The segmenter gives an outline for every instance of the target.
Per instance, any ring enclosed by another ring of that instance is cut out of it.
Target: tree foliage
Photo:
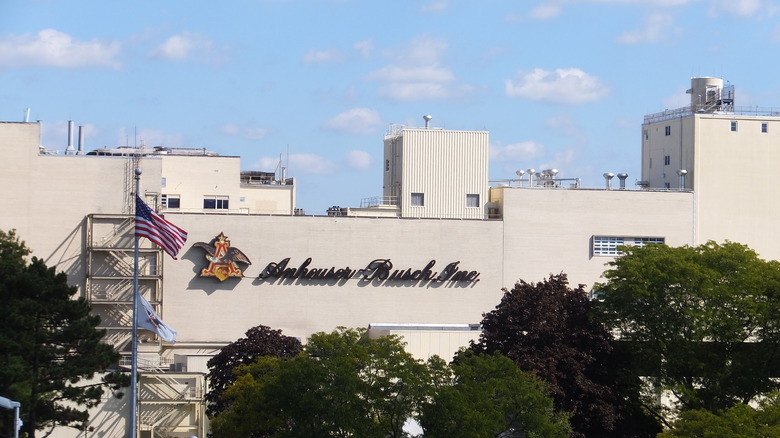
[[[601,324],[592,320],[592,303],[581,285],[575,289],[569,288],[566,274],[558,274],[536,284],[519,281],[512,290],[506,290],[501,302],[494,310],[483,315],[482,332],[479,342],[473,343],[471,347],[475,352],[488,354],[500,352],[510,358],[523,370],[532,373],[547,382],[557,410],[571,413],[572,437],[631,437],[654,436],[660,429],[657,423],[644,412],[639,401],[639,380],[624,371],[627,360],[620,350],[616,350],[612,337]]]
[[[606,283],[598,286],[601,299],[599,306],[602,319],[643,362],[639,373],[646,376],[657,390],[671,393],[676,403],[671,407],[678,411],[703,409],[715,412],[726,409],[738,403],[746,403],[778,387],[776,353],[780,336],[780,263],[761,260],[755,252],[741,244],[709,242],[697,247],[686,246],[674,248],[663,245],[624,248],[624,254],[608,264],[610,268],[604,275]]]
[[[496,437],[567,438],[571,431],[568,421],[568,416],[555,411],[545,383],[532,375],[521,371],[512,360],[500,354],[479,355],[470,350],[460,351],[449,369],[441,363],[431,362],[431,369],[439,369],[432,375],[440,377],[435,379],[433,392],[429,402],[425,403],[421,409],[420,422],[423,428],[425,437],[438,438],[491,438]]]
[[[671,428],[658,436],[658,438],[768,438],[780,436],[780,393],[775,392],[759,403],[758,407],[754,408],[746,404],[739,403],[723,411],[713,412],[702,409],[693,410],[682,412]]]
[[[255,437],[400,437],[404,436],[403,424],[418,408],[425,395],[429,379],[426,367],[405,351],[399,338],[392,336],[370,339],[365,329],[347,329],[341,328],[331,333],[319,333],[312,335],[301,354],[289,360],[283,361],[273,358],[264,358],[252,364],[239,367],[237,381],[224,392],[223,397],[230,407],[212,421],[212,433],[216,438],[240,436]]]
[[[0,324],[0,394],[21,403],[21,415],[24,422],[23,431],[33,438],[37,430],[61,425],[83,428],[88,420],[88,409],[99,404],[106,386],[115,390],[128,385],[128,376],[117,373],[106,374],[100,383],[84,384],[84,379],[92,379],[95,373],[105,370],[120,358],[112,346],[101,341],[106,331],[95,329],[101,321],[99,317],[91,314],[91,305],[82,297],[74,298],[78,288],[68,285],[66,275],[46,266],[42,260],[32,256],[29,264],[24,260],[31,252],[13,231],[7,232],[0,231],[0,299],[4,305]]]
[[[300,341],[295,338],[283,335],[281,330],[275,330],[263,325],[259,325],[246,331],[246,337],[237,340],[222,348],[220,352],[209,360],[207,364],[209,371],[207,378],[209,383],[209,390],[205,396],[207,403],[207,414],[211,417],[215,417],[230,405],[221,397],[225,390],[236,381],[234,370],[240,366],[251,364],[260,357],[267,356],[290,358],[295,356],[303,349]]]

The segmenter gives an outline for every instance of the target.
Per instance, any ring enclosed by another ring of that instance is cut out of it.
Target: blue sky
[[[30,119],[42,121],[44,148],[65,149],[68,119],[85,128],[85,150],[137,144],[206,148],[224,155],[242,156],[242,170],[274,171],[282,155],[297,183],[298,206],[311,214],[323,213],[330,206],[359,206],[362,198],[382,195],[382,139],[390,123],[424,126],[423,115],[432,114],[431,127],[490,131],[490,179],[513,178],[517,169],[559,168],[559,177],[580,178],[587,187],[603,187],[603,172],[627,172],[630,186],[640,177],[640,138],[643,115],[689,104],[690,77],[719,76],[735,86],[737,106],[780,106],[778,3],[765,0],[554,0],[550,1],[446,0],[244,0],[224,3],[193,0],[119,2],[72,0],[0,0],[0,121],[21,121],[30,107]]]

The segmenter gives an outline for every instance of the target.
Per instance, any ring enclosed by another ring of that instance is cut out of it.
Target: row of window
[[[730,121],[730,129],[733,133],[738,131],[738,121]],[[768,122],[761,122],[761,133],[768,133]],[[671,136],[671,125],[666,125],[665,128],[665,136]],[[646,140],[648,137],[648,133],[646,129],[644,132]]]
[[[410,206],[425,206],[425,198],[424,193],[411,193]],[[479,194],[466,194],[466,207],[474,207],[479,208],[480,206]]]
[[[616,256],[623,253],[617,247],[624,246],[644,246],[648,244],[665,244],[665,238],[661,237],[632,237],[610,236],[593,236],[592,245],[592,252],[593,256]]]
[[[204,196],[203,201],[203,209],[220,210],[229,210],[229,198],[226,196]],[[168,209],[177,209],[181,208],[180,195],[162,194],[161,197],[161,207]]]

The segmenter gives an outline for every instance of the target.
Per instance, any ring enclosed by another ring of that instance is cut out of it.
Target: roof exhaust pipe
[[[626,188],[625,183],[626,185],[626,180],[628,176],[628,174],[626,173],[621,173],[617,174],[618,179],[619,177],[620,183],[620,189],[623,190]]]
[[[611,190],[612,188],[612,179],[615,175],[612,173],[604,173],[603,176],[605,179],[606,186],[606,190]]]

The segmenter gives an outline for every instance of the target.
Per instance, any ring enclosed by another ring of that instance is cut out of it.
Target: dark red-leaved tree
[[[209,385],[209,390],[205,396],[207,403],[207,415],[213,418],[227,408],[226,402],[222,400],[222,393],[235,382],[235,376],[233,370],[240,365],[250,364],[262,356],[272,356],[288,358],[296,356],[302,349],[302,344],[298,339],[283,335],[281,330],[275,330],[263,325],[259,325],[248,330],[245,338],[241,338],[227,345],[216,355],[208,361],[209,373],[207,377]]]
[[[492,311],[483,315],[483,331],[479,341],[470,347],[476,352],[491,354],[498,351],[512,359],[522,370],[534,373],[548,383],[557,410],[571,413],[572,437],[584,438],[650,437],[661,431],[658,424],[642,411],[638,399],[639,380],[629,374],[626,358],[616,349],[612,336],[598,323],[590,319],[592,304],[582,285],[575,289],[569,288],[566,274],[558,274],[536,284],[519,281],[512,290],[506,290],[500,304]]]

